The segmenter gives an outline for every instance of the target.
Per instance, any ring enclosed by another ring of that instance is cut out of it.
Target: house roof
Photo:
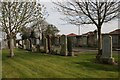
[[[108,34],[120,34],[120,29],[117,29],[113,31]]]
[[[94,32],[90,31],[90,32],[83,34],[84,35],[94,35]]]
[[[94,35],[94,32],[88,32],[88,35]]]
[[[77,36],[77,34],[71,33],[66,36]]]

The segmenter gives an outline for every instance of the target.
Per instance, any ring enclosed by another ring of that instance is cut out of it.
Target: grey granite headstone
[[[44,38],[44,49],[45,53],[48,53],[48,42],[47,38]]]
[[[16,48],[18,48],[18,43],[16,43]]]
[[[37,46],[32,44],[32,52],[36,52],[37,51],[36,47]]]
[[[68,47],[67,45],[68,49],[68,56],[74,56],[73,50],[73,46],[72,37],[67,37],[67,43]]]
[[[23,42],[23,49],[26,49],[26,44],[24,39]]]
[[[67,36],[66,35],[62,35],[61,38],[61,48],[60,55],[67,56]]]
[[[108,63],[112,64],[114,62],[114,58],[112,58],[112,37],[108,35],[104,35],[103,38],[102,49],[103,47],[102,51],[101,60],[103,63]]]

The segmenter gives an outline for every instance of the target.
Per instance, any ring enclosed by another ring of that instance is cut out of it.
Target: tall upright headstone
[[[37,46],[32,44],[32,52],[36,52],[37,51],[36,47]]]
[[[34,52],[38,51],[37,50],[36,47],[36,43],[35,38],[31,38],[31,42],[30,46],[31,44],[30,48],[31,46],[31,51]]]
[[[18,48],[18,43],[16,43],[16,48]]]
[[[47,35],[48,45],[48,50],[50,54],[52,49],[51,42],[51,36],[49,35]]]
[[[26,43],[24,39],[22,43],[23,49],[26,49],[26,44],[25,46]]]
[[[73,50],[73,46],[72,37],[68,36],[67,39],[67,44],[68,52],[68,56],[74,56]]]
[[[48,41],[46,37],[44,37],[43,40],[44,45],[44,49],[45,53],[48,53]]]
[[[30,42],[27,38],[26,43],[26,49],[29,50],[30,50]]]
[[[60,55],[67,56],[68,55],[67,50],[67,36],[66,35],[62,35],[61,38],[61,48]]]
[[[107,63],[110,64],[114,63],[114,58],[112,56],[112,37],[108,35],[104,35],[103,38],[102,49],[103,47],[102,52],[101,59],[100,59],[103,63]]]

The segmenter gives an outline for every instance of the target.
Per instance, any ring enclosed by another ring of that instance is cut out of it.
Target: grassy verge
[[[94,62],[95,60],[94,61],[96,53],[97,52],[87,52],[79,53],[79,55],[74,57],[69,57],[54,55],[45,54],[41,53],[33,53],[25,50],[17,49],[14,50],[16,56],[13,58],[9,58],[5,57],[8,55],[8,51],[6,48],[4,51],[3,49],[2,58],[2,77],[5,78],[117,78],[118,76],[118,67],[114,65],[110,65],[100,64]],[[116,54],[114,54],[115,59],[118,60],[118,55]]]

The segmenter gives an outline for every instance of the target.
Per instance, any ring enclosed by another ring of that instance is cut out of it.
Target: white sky
[[[68,34],[73,33],[78,34],[78,27],[74,25],[68,24],[66,24],[66,22],[61,20],[60,18],[64,18],[64,15],[61,13],[57,12],[57,9],[56,11],[54,7],[55,5],[50,1],[46,2],[48,1],[42,1],[42,3],[40,3],[45,5],[47,10],[49,14],[49,16],[48,16],[46,21],[50,23],[50,24],[54,24],[60,31],[59,35],[60,34]],[[118,28],[118,20],[113,20],[115,21],[111,21],[109,22],[104,24],[102,29],[102,33],[108,33]],[[80,30],[81,28],[80,33],[81,34],[91,31],[94,31],[96,28],[96,26],[92,25],[86,25],[82,26],[82,24]],[[65,24],[67,25],[62,25]]]
[[[78,34],[78,26],[73,25],[69,24],[68,24],[64,21],[63,21],[59,18],[64,18],[64,14],[63,16],[62,13],[57,12],[54,7],[55,6],[52,2],[51,0],[37,0],[43,3],[40,4],[44,4],[48,13],[49,13],[49,16],[48,16],[46,21],[51,24],[55,25],[60,31],[59,35],[60,34],[67,34],[65,35],[72,33]],[[104,24],[102,28],[102,33],[108,33],[116,29],[118,29],[118,20],[115,20]],[[96,28],[96,26],[94,25],[86,25],[82,26],[81,24],[80,33],[81,34],[82,34],[86,33],[90,31],[94,31]],[[67,0],[60,0],[62,1],[66,1]],[[18,37],[19,33],[17,36],[19,39],[19,35]],[[56,0],[52,0],[54,1]],[[61,1],[59,0],[57,0],[59,1]],[[63,25],[64,24],[66,25]]]

